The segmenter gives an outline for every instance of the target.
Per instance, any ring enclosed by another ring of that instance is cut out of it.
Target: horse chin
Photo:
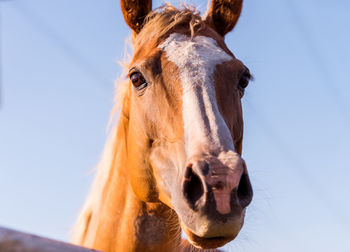
[[[198,236],[191,231],[186,227],[185,228],[182,224],[182,229],[186,235],[190,243],[194,246],[201,249],[214,249],[223,246],[234,239],[238,234],[239,233],[232,235],[234,236],[227,237],[221,236],[223,237],[217,236],[219,237],[202,237]]]
[[[244,224],[245,214],[245,208],[241,213],[234,216],[222,223],[208,221],[208,218],[205,216],[202,218],[198,216],[193,220],[180,217],[180,224],[183,231],[187,237],[189,242],[194,246],[201,249],[213,249],[224,246],[226,244],[235,239],[241,230]]]

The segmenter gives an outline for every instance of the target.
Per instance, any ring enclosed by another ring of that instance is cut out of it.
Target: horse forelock
[[[193,7],[184,5],[180,8],[176,8],[170,4],[166,4],[149,13],[146,18],[144,26],[140,33],[133,38],[133,47],[134,51],[145,46],[145,44],[151,41],[159,42],[162,37],[168,34],[172,30],[179,27],[186,29],[190,32],[192,36],[205,25],[204,21],[197,10]]]

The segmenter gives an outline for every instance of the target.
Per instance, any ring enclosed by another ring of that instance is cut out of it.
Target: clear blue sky
[[[255,194],[248,212],[245,226],[237,239],[226,247],[224,251],[265,252],[350,252],[350,153],[350,80],[350,0],[273,0],[269,1],[245,0],[243,14],[234,32],[227,36],[226,41],[229,47],[251,70],[256,80],[250,85],[243,100],[245,125],[244,157],[247,162]],[[69,240],[69,231],[84,201],[93,177],[91,170],[98,161],[106,139],[106,127],[113,101],[113,82],[122,71],[117,61],[123,59],[125,44],[129,31],[122,18],[118,0],[91,1],[51,0],[13,0],[1,3],[3,80],[0,116],[0,225],[6,226],[62,240]],[[193,1],[203,11],[207,1]],[[154,6],[159,6],[162,1],[155,1]]]

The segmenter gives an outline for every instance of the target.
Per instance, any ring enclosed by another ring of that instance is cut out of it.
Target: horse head
[[[242,228],[246,208],[251,201],[253,195],[246,165],[241,156],[242,152],[243,124],[241,99],[251,77],[249,70],[228,48],[224,40],[225,35],[233,29],[241,13],[242,0],[213,0],[206,17],[202,18],[198,13],[186,8],[180,10],[168,5],[152,11],[152,1],[122,0],[121,7],[126,22],[132,30],[132,37],[134,54],[128,69],[129,82],[123,102],[122,115],[128,119],[127,142],[129,179],[136,196],[144,202],[162,202],[176,212],[182,228],[192,244],[201,248],[214,248],[221,246],[234,239]]]

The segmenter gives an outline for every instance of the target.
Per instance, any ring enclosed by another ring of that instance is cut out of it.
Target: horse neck
[[[121,115],[117,128],[113,133],[114,135],[107,146],[104,156],[102,159],[90,196],[78,221],[74,229],[73,243],[105,251],[177,251],[181,241],[181,233],[177,216],[173,210],[161,203],[149,203],[143,202],[137,198],[132,189],[128,179],[127,157],[126,148],[127,140],[128,118],[123,115]]]

